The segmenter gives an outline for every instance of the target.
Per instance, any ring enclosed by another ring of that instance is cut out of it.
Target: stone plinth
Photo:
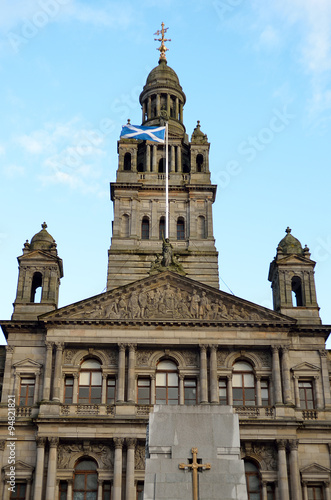
[[[178,467],[180,463],[189,464],[192,457],[192,448],[198,448],[197,458],[201,460],[201,464],[211,464],[210,470],[203,470],[198,472],[198,500],[247,500],[244,464],[240,457],[239,423],[238,416],[233,414],[231,406],[166,406],[156,405],[149,418],[148,447],[148,457],[146,461],[146,469],[144,493],[144,500],[159,500],[163,499],[182,500],[193,500],[192,473],[191,469],[183,470]]]

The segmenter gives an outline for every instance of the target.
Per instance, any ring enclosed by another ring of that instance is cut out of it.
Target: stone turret
[[[60,280],[63,276],[63,267],[62,260],[58,256],[56,243],[54,239],[48,232],[46,223],[44,221],[41,231],[34,235],[30,242],[26,241],[23,250],[23,255],[18,257],[19,269],[19,274],[16,299],[14,303],[14,311],[12,317],[13,320],[35,320],[42,314],[56,309],[58,305],[58,300]]]
[[[286,235],[280,242],[277,248],[277,253],[270,266],[268,279],[272,284],[274,310],[297,319],[299,323],[307,324],[314,323],[321,323],[316,295],[314,275],[314,268],[316,263],[310,258],[309,248],[306,246],[303,248],[299,240],[294,237],[291,233],[291,228],[286,228]]]

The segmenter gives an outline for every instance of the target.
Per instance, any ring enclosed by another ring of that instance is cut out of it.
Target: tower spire
[[[169,28],[164,28],[164,23],[162,22],[161,24],[162,28],[161,30],[157,30],[157,32],[153,34],[159,36],[161,35],[161,38],[157,38],[153,39],[156,41],[160,41],[161,43],[160,47],[156,49],[160,51],[160,55],[159,62],[162,60],[166,60],[165,52],[169,50],[165,45],[164,42],[171,41],[171,39],[167,39],[163,36],[165,36],[165,34]]]

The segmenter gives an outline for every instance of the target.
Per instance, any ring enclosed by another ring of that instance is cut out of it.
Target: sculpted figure
[[[138,295],[136,291],[133,291],[131,295],[129,301],[129,308],[131,315],[132,318],[136,318],[140,317],[140,309],[138,301]]]
[[[202,294],[199,307],[199,317],[202,318],[206,318],[209,312],[210,308],[210,306],[208,298],[206,295],[206,292],[203,291]]]
[[[172,290],[171,289],[169,284],[167,284],[164,293],[164,303],[167,310],[169,310],[173,311],[174,309],[174,295]]]
[[[190,312],[191,314],[194,318],[198,318],[199,316],[199,306],[200,298],[195,289],[193,289],[193,294],[191,298],[191,303]]]
[[[161,263],[163,267],[169,267],[172,262],[173,256],[173,248],[168,238],[164,239],[163,237],[163,245],[162,249],[163,255],[162,261]]]

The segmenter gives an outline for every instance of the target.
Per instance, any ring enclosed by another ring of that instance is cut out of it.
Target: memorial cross
[[[188,464],[180,463],[178,468],[187,470],[189,467],[192,471],[193,475],[193,500],[198,500],[198,470],[200,469],[204,470],[209,469],[207,470],[211,469],[211,464],[207,463],[208,464],[199,464],[197,461],[197,457],[198,449],[196,448],[192,448],[191,450],[193,457],[192,464]]]

